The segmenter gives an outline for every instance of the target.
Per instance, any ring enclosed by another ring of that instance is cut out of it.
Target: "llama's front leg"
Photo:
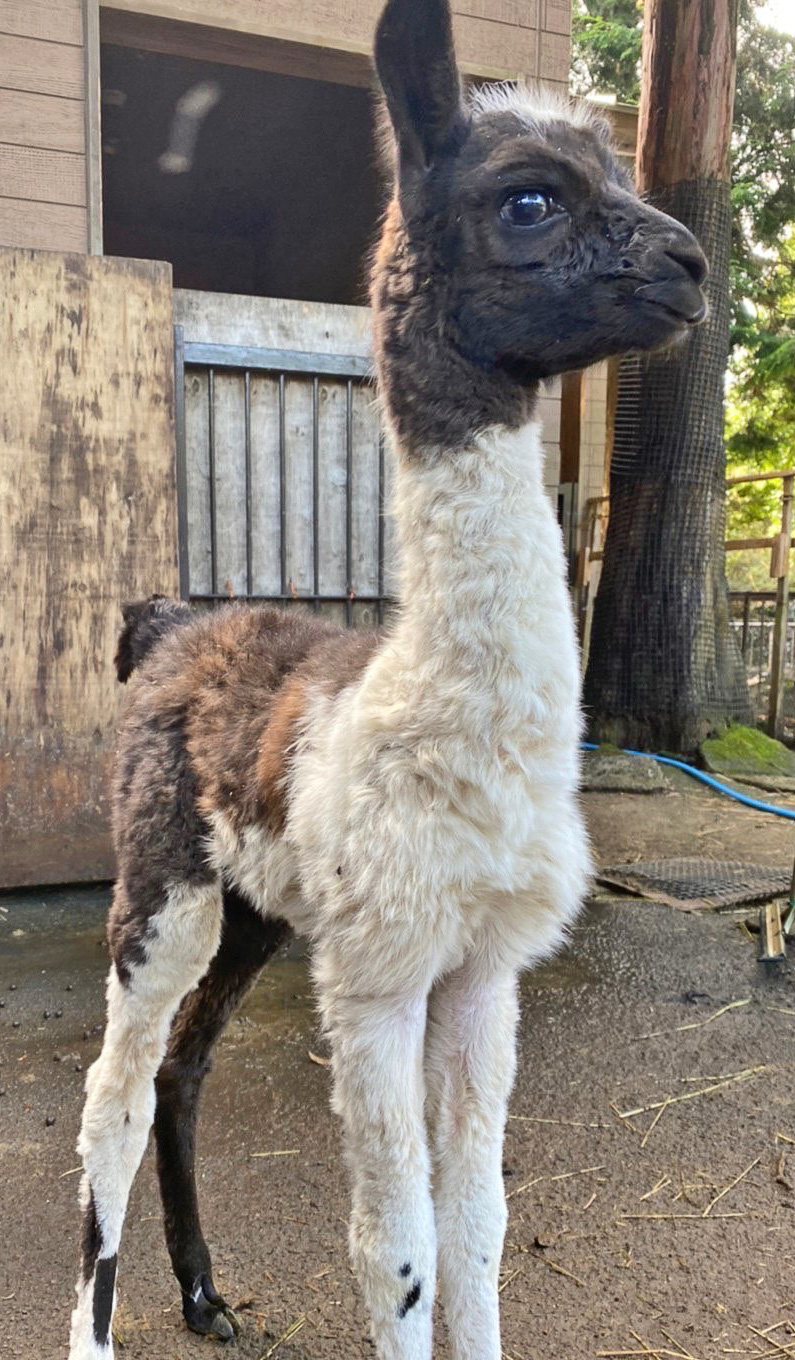
[[[333,1106],[342,1119],[353,1192],[350,1243],[351,1256],[370,1314],[378,1360],[431,1360],[436,1244],[424,1118],[423,1049],[427,999],[424,991],[410,998],[357,997],[326,994],[320,998],[332,1041],[334,1085]]]
[[[454,1360],[501,1360],[498,1279],[507,1217],[502,1175],[502,1153],[507,1104],[515,1072],[515,1035],[518,1012],[516,978],[511,974],[485,977],[471,963],[435,986],[429,1002],[426,1065],[431,1120],[434,1127],[434,1195],[439,1248],[441,1295],[448,1323]]]

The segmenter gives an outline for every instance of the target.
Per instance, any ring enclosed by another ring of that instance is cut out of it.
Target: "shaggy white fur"
[[[506,1218],[501,1173],[502,1138],[515,1061],[516,973],[558,947],[581,901],[589,870],[588,846],[578,806],[579,666],[559,529],[544,489],[540,433],[535,423],[518,432],[489,430],[467,450],[417,466],[398,459],[395,509],[403,552],[402,614],[360,681],[332,699],[318,688],[300,728],[291,777],[288,824],[281,840],[251,826],[239,838],[219,812],[213,820],[214,863],[266,913],[282,915],[315,940],[315,973],[321,1010],[332,1041],[336,1108],[343,1121],[354,1188],[350,1246],[383,1360],[429,1360],[438,1232],[442,1287],[456,1360],[500,1360],[497,1277]],[[425,1126],[426,1097],[434,1126],[435,1222]]]

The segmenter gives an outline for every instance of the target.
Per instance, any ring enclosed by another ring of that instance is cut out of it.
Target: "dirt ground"
[[[502,1279],[505,1360],[559,1360],[639,1354],[709,1360],[732,1356],[795,1357],[795,975],[789,965],[763,966],[741,915],[694,915],[626,898],[595,898],[564,957],[524,978],[519,1074],[507,1133],[505,1167],[510,1216]],[[329,1072],[308,1057],[319,1049],[306,962],[296,949],[273,964],[222,1042],[205,1097],[199,1149],[200,1196],[218,1284],[239,1309],[242,1329],[229,1360],[336,1360],[372,1357],[365,1317],[346,1259],[347,1194],[336,1123],[327,1110]],[[0,1352],[25,1360],[63,1358],[76,1264],[75,1145],[85,1069],[98,1051],[103,1004],[105,890],[0,898],[0,1216],[5,1238],[0,1277],[4,1317]],[[663,795],[586,794],[587,814],[600,861],[688,854],[789,866],[795,849],[790,823],[740,808],[681,778]],[[214,1346],[184,1331],[161,1229],[151,1148],[134,1189],[122,1250],[117,1355],[123,1360],[201,1360]],[[437,1355],[448,1355],[441,1325]]]

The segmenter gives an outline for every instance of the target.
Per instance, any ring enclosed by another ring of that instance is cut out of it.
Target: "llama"
[[[515,1064],[518,973],[558,948],[582,901],[589,870],[588,844],[576,798],[580,725],[577,651],[559,530],[543,486],[541,436],[532,415],[542,379],[629,349],[649,349],[679,338],[704,317],[705,257],[686,229],[637,198],[610,150],[604,125],[586,112],[509,86],[462,98],[447,0],[389,0],[378,26],[375,55],[393,139],[394,191],[373,265],[372,298],[380,394],[396,464],[395,512],[402,545],[401,609],[383,635],[336,630],[308,613],[229,606],[207,615],[159,598],[127,609],[117,660],[121,680],[139,671],[119,742],[113,807],[118,877],[109,923],[108,1021],[101,1055],[88,1073],[82,1131],[83,1265],[71,1330],[71,1360],[110,1358],[117,1255],[128,1194],[154,1119],[168,1245],[190,1327],[223,1338],[233,1333],[199,1224],[193,1164],[196,1106],[212,1043],[288,927],[310,938],[319,1009],[332,1046],[333,1106],[340,1117],[352,1183],[350,1250],[381,1360],[430,1360],[437,1275],[455,1360],[500,1360],[498,1277],[506,1220],[500,1153]]]

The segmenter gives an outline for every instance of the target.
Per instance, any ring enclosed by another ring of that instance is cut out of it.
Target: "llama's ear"
[[[438,154],[460,134],[466,124],[455,54],[449,0],[388,0],[378,25],[375,44],[375,65],[384,93],[397,144],[400,177],[430,166]]]

